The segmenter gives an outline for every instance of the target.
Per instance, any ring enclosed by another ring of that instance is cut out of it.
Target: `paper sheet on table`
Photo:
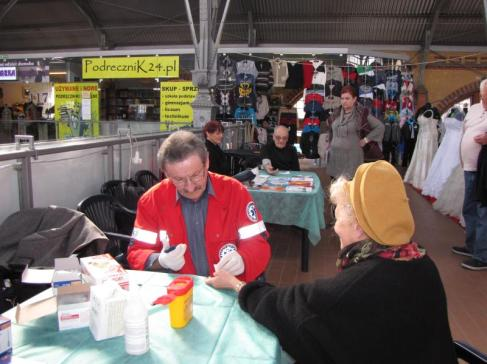
[[[22,278],[22,283],[37,284],[43,284],[41,283],[51,284],[54,273],[54,269],[41,269],[29,268],[23,271]]]

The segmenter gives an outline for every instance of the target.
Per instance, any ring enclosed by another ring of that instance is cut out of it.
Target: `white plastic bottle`
[[[124,323],[125,345],[126,352],[131,355],[141,355],[145,353],[149,350],[149,341],[148,318],[148,310],[141,298],[137,289],[132,289],[133,285],[131,285],[131,288],[128,301],[124,313]]]

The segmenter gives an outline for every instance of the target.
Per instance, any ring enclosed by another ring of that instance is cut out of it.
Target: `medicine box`
[[[70,329],[85,327],[89,327],[90,303],[90,286],[87,284],[74,284],[70,285],[58,287],[57,292],[57,305],[58,327],[60,331]]]
[[[6,363],[10,363],[12,354],[12,340],[11,325],[11,321],[7,318],[3,316],[0,316],[0,364]]]
[[[91,301],[90,322],[89,326],[93,336],[97,341],[123,335],[124,333],[124,312],[126,304],[126,298],[127,292],[121,288],[118,284],[112,281],[108,281],[101,285],[91,286]]]
[[[112,280],[119,284],[122,289],[129,290],[129,278],[128,274],[119,263],[108,254],[103,254],[101,255],[86,257],[80,259],[82,271],[86,276],[86,280],[93,285],[101,284],[107,280]]]
[[[81,283],[81,268],[79,260],[76,256],[72,256],[65,258],[56,258],[54,263],[55,267],[53,276],[52,281],[52,287],[57,288],[63,286],[67,286],[75,283],[77,284]]]

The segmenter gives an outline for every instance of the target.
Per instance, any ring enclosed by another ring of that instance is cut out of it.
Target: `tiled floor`
[[[453,221],[432,209],[431,204],[415,191],[408,186],[407,190],[416,223],[416,231],[414,240],[424,246],[437,265],[447,294],[450,325],[454,339],[466,341],[487,354],[487,271],[475,272],[466,270],[460,267],[462,257],[452,254],[450,250],[453,245],[462,245],[464,240],[464,230]],[[329,277],[334,275],[336,271],[335,265],[336,257],[339,247],[339,242],[332,228],[323,231],[320,243],[310,249],[310,259],[309,272],[303,273],[300,269],[300,231],[292,227],[273,225],[269,225],[270,241],[272,248],[272,259],[267,272],[267,280],[279,286],[285,286],[297,283],[308,282],[318,278]]]

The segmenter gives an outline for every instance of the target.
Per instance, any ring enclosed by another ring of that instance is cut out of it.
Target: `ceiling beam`
[[[423,35],[424,42],[423,43],[421,53],[419,69],[418,85],[424,88],[424,72],[425,74],[427,56],[430,50],[435,31],[439,21],[440,16],[440,12],[446,7],[450,0],[437,0],[434,5],[432,11],[430,20],[427,26]]]
[[[19,1],[17,0],[10,0],[0,11],[0,24],[4,18],[9,12],[16,4]]]
[[[91,28],[94,32],[97,39],[98,45],[100,49],[110,49],[109,42],[106,32],[102,28],[93,9],[90,5],[88,1],[84,0],[71,0],[81,14],[86,18]]]

